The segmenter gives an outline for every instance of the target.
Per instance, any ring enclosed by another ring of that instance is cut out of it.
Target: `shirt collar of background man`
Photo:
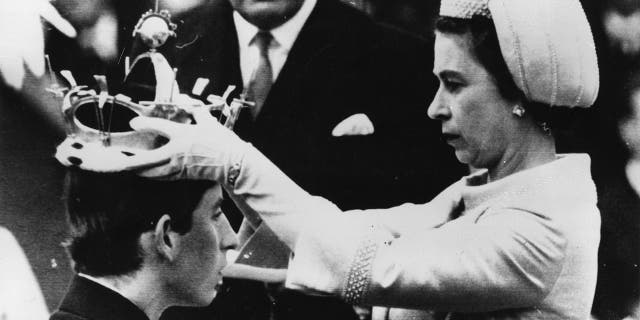
[[[298,35],[315,7],[317,0],[306,0],[298,12],[293,17],[283,24],[271,30],[270,31],[273,36],[276,43],[288,52],[292,47]],[[236,27],[239,43],[241,47],[249,47],[251,44],[254,37],[258,31],[258,28],[247,21],[235,10],[233,14],[234,23]]]

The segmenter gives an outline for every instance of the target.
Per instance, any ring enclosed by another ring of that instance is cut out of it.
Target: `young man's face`
[[[185,305],[206,306],[213,300],[222,281],[221,271],[226,265],[226,251],[234,248],[238,245],[236,236],[220,207],[223,198],[221,187],[217,184],[205,192],[193,214],[193,223],[190,231],[181,236],[180,247],[173,270],[176,274],[172,275],[173,279],[170,290],[174,290],[182,298]]]

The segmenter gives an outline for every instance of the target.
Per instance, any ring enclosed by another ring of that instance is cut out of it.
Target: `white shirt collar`
[[[123,293],[106,281],[103,280],[83,273],[78,273],[77,275],[101,285],[113,291],[126,298],[126,297]]]
[[[294,43],[302,28],[311,14],[318,0],[305,0],[302,6],[294,16],[283,24],[271,30],[270,31],[278,45],[287,51],[291,50]],[[240,45],[246,47],[250,45],[256,33],[259,31],[258,28],[247,21],[236,11],[233,12],[233,17]]]
[[[234,10],[233,14],[233,18],[240,46],[244,47],[248,47],[250,45],[253,38],[258,31],[258,28],[247,21],[236,11]]]

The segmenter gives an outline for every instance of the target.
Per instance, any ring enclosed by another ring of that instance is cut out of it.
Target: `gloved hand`
[[[44,38],[41,18],[47,21],[68,37],[76,37],[76,31],[66,20],[62,18],[48,0],[23,0],[19,1],[5,0],[0,0],[0,30],[4,31],[0,35],[0,75],[8,85],[18,90],[22,88],[25,72],[24,65],[37,77],[42,76],[44,72]]]
[[[182,103],[188,103],[189,110],[198,121],[198,125],[185,124],[174,122],[184,120],[181,114],[161,114],[159,115],[172,117],[174,121],[163,120],[147,117],[140,117],[131,122],[134,126],[138,123],[141,128],[152,126],[151,132],[131,132],[123,133],[116,139],[115,143],[105,146],[100,142],[96,133],[92,140],[89,133],[69,136],[57,148],[56,157],[61,164],[95,172],[118,172],[152,168],[147,171],[142,171],[142,175],[165,179],[176,179],[181,178],[217,180],[215,176],[200,172],[186,175],[192,171],[186,168],[195,170],[199,167],[213,169],[217,164],[211,162],[215,159],[224,160],[224,156],[215,154],[210,159],[206,158],[212,154],[206,150],[197,151],[200,146],[220,146],[220,151],[234,149],[223,143],[236,141],[236,148],[247,145],[227,129],[222,127],[200,102],[187,100],[181,95],[176,100]],[[169,143],[157,149],[152,149],[157,143],[158,134],[169,139]],[[206,139],[214,139],[214,143],[207,142],[195,143],[199,138]],[[221,143],[216,141],[216,136],[220,138]],[[213,133],[217,127],[219,134]],[[183,158],[192,157],[188,160]],[[192,150],[188,148],[197,148]]]
[[[157,156],[152,157],[155,163],[161,163],[152,168],[148,166],[154,164],[142,165],[139,175],[164,179],[206,179],[218,181],[224,187],[251,225],[257,226],[264,220],[273,231],[289,248],[293,250],[299,232],[305,224],[313,224],[314,219],[343,212],[337,207],[325,199],[311,196],[291,180],[263,155],[250,144],[243,141],[230,131],[208,115],[208,111],[193,111],[197,125],[186,125],[160,119],[138,117],[132,120],[130,126],[139,131],[148,131],[162,135],[170,139],[169,143],[158,149],[148,152]]]
[[[192,112],[197,124],[182,124],[162,119],[146,117],[137,117],[130,122],[131,127],[138,131],[146,131],[161,135],[169,139],[167,144],[148,153],[157,160],[168,160],[164,164],[139,171],[140,176],[152,177],[162,179],[200,179],[217,181],[222,184],[232,184],[237,176],[243,157],[248,145],[228,129],[223,126],[214,118],[210,115],[208,109],[195,107]]]

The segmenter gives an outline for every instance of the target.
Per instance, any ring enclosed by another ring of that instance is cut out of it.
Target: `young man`
[[[67,245],[77,275],[73,279],[66,295],[51,320],[74,319],[127,319],[154,320],[159,319],[163,311],[170,306],[206,306],[212,301],[222,281],[221,269],[226,265],[225,252],[237,246],[236,237],[220,207],[222,197],[220,185],[202,181],[153,181],[138,177],[134,173],[126,172],[106,174],[70,169],[67,178],[65,198],[71,235]]]

